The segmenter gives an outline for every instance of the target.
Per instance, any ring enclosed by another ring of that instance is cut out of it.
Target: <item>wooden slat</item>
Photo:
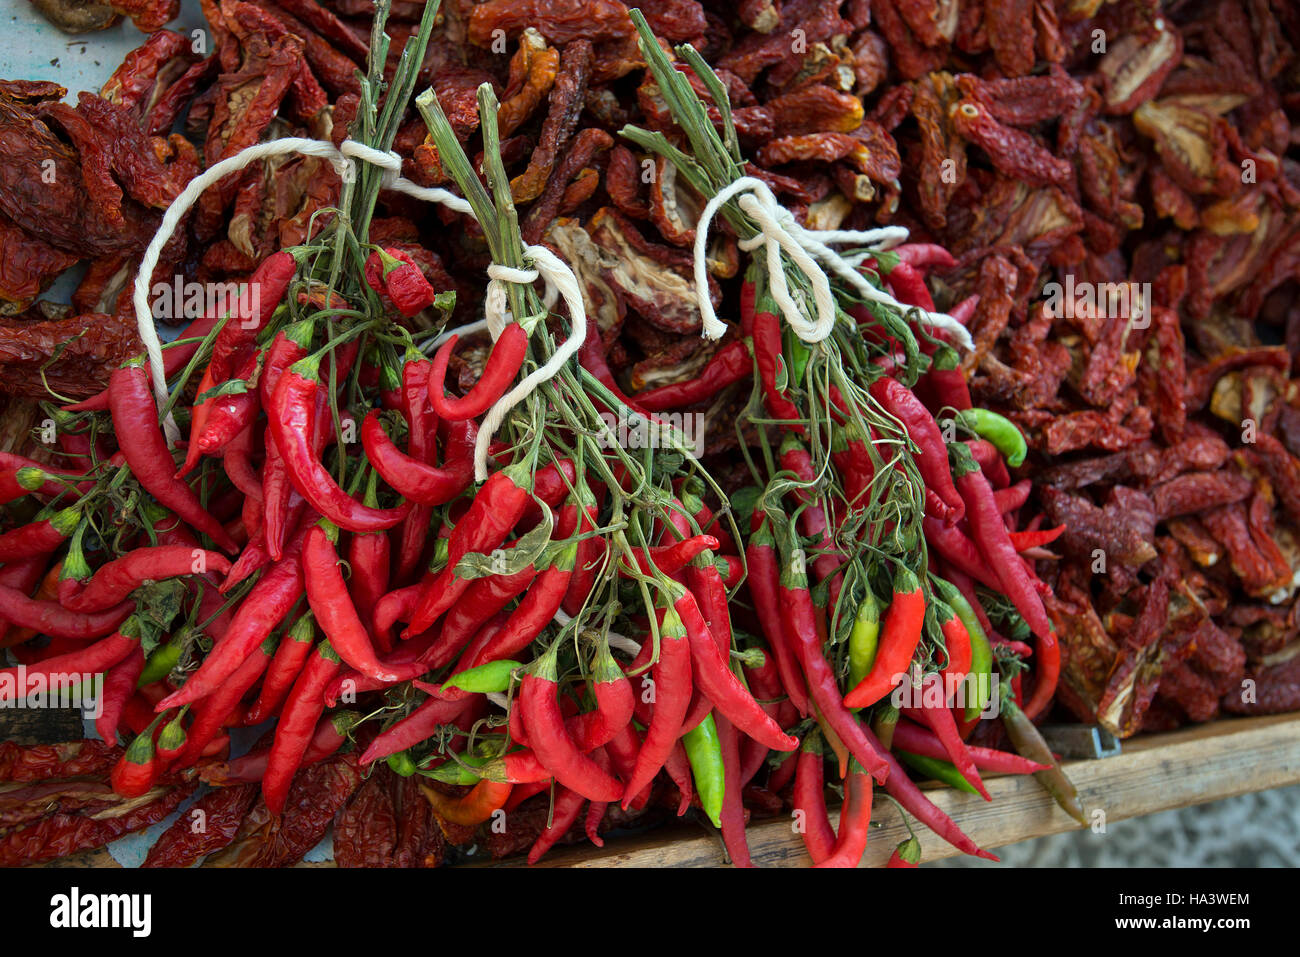
[[[1124,753],[1107,759],[1069,762],[1065,767],[1089,813],[1102,810],[1106,823],[1300,782],[1300,714],[1257,718],[1228,720],[1124,742]],[[1080,828],[1030,777],[1006,776],[986,780],[992,802],[944,787],[929,788],[927,795],[982,847],[989,848]],[[677,825],[599,849],[577,846],[554,850],[537,867],[719,867],[724,860],[719,838],[696,827]],[[752,824],[746,832],[755,866],[808,866],[809,861],[800,838],[786,818]],[[908,832],[891,802],[875,802],[873,830],[863,866],[882,866]],[[918,828],[924,860],[936,860],[960,853],[923,827]],[[518,861],[508,861],[497,866],[518,866]]]
[[[1300,714],[1218,721],[1173,732],[1125,741],[1123,754],[1106,759],[1070,762],[1065,766],[1087,810],[1104,810],[1106,823],[1278,787],[1300,783]],[[985,779],[992,802],[938,785],[927,789],[928,796],[985,849],[1080,828],[1030,777],[1005,776]],[[537,867],[717,867],[725,862],[721,841],[712,828],[676,823],[633,838],[609,841],[604,849],[581,845],[553,849]],[[752,823],[747,832],[753,863],[760,867],[795,867],[809,864],[800,836],[794,833],[787,818]],[[908,832],[891,802],[876,800],[873,819],[883,826],[873,828],[863,866],[881,866]],[[921,825],[917,830],[926,861],[955,856],[959,853]],[[118,866],[103,849],[52,862],[52,866]],[[522,858],[473,866],[524,866]]]

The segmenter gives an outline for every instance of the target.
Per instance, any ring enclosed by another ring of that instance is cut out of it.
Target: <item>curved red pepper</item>
[[[528,350],[528,334],[519,323],[509,323],[497,340],[478,381],[466,396],[458,399],[445,396],[444,384],[450,357],[458,341],[458,336],[452,335],[439,349],[435,355],[429,377],[428,392],[433,411],[446,420],[458,420],[476,417],[487,411],[507,390],[522,366]]]
[[[340,488],[322,464],[312,446],[311,438],[316,431],[318,414],[316,402],[320,387],[318,374],[319,360],[310,357],[297,363],[283,374],[268,409],[268,427],[295,488],[322,515],[341,528],[355,532],[369,532],[386,530],[399,523],[411,508],[409,502],[392,509],[379,509],[367,507]]]
[[[378,410],[371,410],[362,421],[361,438],[368,460],[388,485],[408,500],[424,505],[442,505],[463,492],[473,481],[473,457],[477,428],[472,421],[454,423],[450,430],[451,438],[445,453],[446,465],[441,469],[402,452],[384,431]]]

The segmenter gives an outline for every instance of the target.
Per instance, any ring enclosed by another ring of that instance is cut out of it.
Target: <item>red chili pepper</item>
[[[191,707],[195,716],[188,731],[186,745],[174,764],[182,768],[194,765],[228,725],[234,725],[240,717],[240,702],[259,680],[267,667],[275,648],[273,640],[269,638],[262,642],[260,648],[246,658],[226,680],[211,694],[201,699]]]
[[[753,867],[745,832],[745,810],[741,793],[739,736],[736,728],[722,714],[714,716],[721,748],[724,772],[724,790],[720,818],[722,837],[733,866],[741,868]],[[796,748],[799,742],[795,739]]]
[[[605,817],[608,807],[608,802],[590,802],[584,822],[584,831],[589,841],[597,847],[604,847],[604,842],[599,833],[599,827]],[[607,772],[611,770],[610,761],[603,748],[597,748],[592,753],[592,758],[601,768]]]
[[[679,804],[677,816],[683,816],[691,807],[694,797],[694,788],[692,770],[682,741],[677,739],[664,763],[664,770],[677,788],[679,793]]]
[[[907,752],[945,761],[951,760],[942,742],[932,731],[910,721],[902,720],[895,726],[893,746]],[[1047,769],[1048,765],[1043,765],[1016,754],[972,745],[964,745],[977,768],[997,773],[1030,774]]]
[[[842,701],[835,676],[823,654],[824,610],[819,614],[807,587],[807,580],[801,565],[794,565],[794,529],[790,526],[791,548],[786,554],[786,566],[781,575],[781,613],[785,632],[792,640],[812,698],[828,724],[862,766],[880,780],[887,771],[880,756],[874,752],[864,731]]]
[[[623,801],[623,808],[630,808],[631,801],[664,765],[678,740],[691,698],[691,664],[689,642],[684,625],[674,608],[661,608],[659,658],[653,668],[654,711],[631,778],[627,783]]]
[[[1065,524],[1051,529],[1036,529],[1021,531],[1009,531],[1009,537],[1017,552],[1022,552],[1048,544],[1056,540],[1066,529]]]
[[[316,524],[307,533],[302,552],[302,562],[306,595],[311,608],[334,653],[352,668],[379,681],[392,683],[398,679],[377,657],[368,633],[359,616],[345,585],[336,548],[337,529]]]
[[[799,746],[799,740],[784,733],[776,723],[758,704],[731,670],[727,661],[723,658],[692,593],[688,589],[673,605],[686,631],[689,643],[693,683],[722,715],[748,736],[774,750],[791,751]]]
[[[440,468],[403,453],[385,433],[377,410],[371,410],[365,418],[361,430],[362,443],[369,461],[388,484],[406,499],[424,505],[441,505],[456,497],[473,483],[473,457],[477,428],[472,421],[453,424],[450,429],[451,440],[445,451],[446,465]]]
[[[945,700],[941,676],[936,673],[929,673],[922,678],[921,707],[904,709],[904,713],[925,723],[939,738],[944,747],[947,760],[951,761],[963,778],[986,800],[992,800],[979,775],[974,762],[959,734],[951,712]],[[942,703],[934,707],[926,707],[927,697],[936,698]]]
[[[809,490],[798,488],[791,491],[801,506],[798,519],[801,534],[808,538],[821,538],[817,547],[821,550],[814,560],[814,568],[820,581],[828,579],[838,570],[842,562],[830,537],[824,509],[818,504]],[[779,453],[779,462],[782,469],[791,471],[800,482],[811,483],[816,480],[811,457],[801,440],[797,436],[789,435],[783,439]]]
[[[195,701],[215,691],[254,651],[289,612],[304,593],[304,579],[300,557],[308,527],[301,527],[290,542],[285,553],[285,559],[275,564],[253,587],[238,608],[225,635],[215,644],[202,663],[181,688],[159,703],[159,711]]]
[[[920,845],[914,836],[896,846],[886,865],[887,868],[919,868],[920,854]]]
[[[119,604],[137,588],[148,582],[211,571],[223,575],[231,570],[231,562],[219,553],[181,545],[161,545],[139,548],[102,566],[82,591],[66,600],[65,605],[70,611],[86,613],[100,612]]]
[[[1037,653],[1035,661],[1034,680],[1030,696],[1021,709],[1028,718],[1033,719],[1042,714],[1053,697],[1059,680],[1060,668],[1060,648],[1054,631],[1050,631],[1045,635],[1037,636]]]
[[[200,779],[216,787],[227,787],[242,783],[256,783],[262,780],[269,760],[270,746],[256,748],[240,757],[221,764],[206,766],[200,769]],[[347,740],[347,730],[357,721],[357,715],[347,711],[322,715],[301,762],[301,767],[306,767],[321,761],[337,752]]]
[[[451,723],[467,707],[464,700],[449,701],[431,697],[408,715],[377,736],[370,744],[360,758],[361,764],[368,764],[412,747],[426,740],[434,734],[439,726]]]
[[[635,400],[644,411],[653,412],[680,408],[704,401],[716,395],[728,386],[749,376],[753,370],[753,362],[748,345],[743,339],[734,340],[719,348],[695,377],[687,380],[643,391],[635,395]]]
[[[141,797],[152,788],[160,772],[155,752],[154,730],[159,718],[138,735],[122,755],[110,774],[109,782],[114,792],[123,798],[130,799]]]
[[[392,644],[392,628],[399,621],[408,621],[414,611],[420,594],[435,577],[430,573],[426,573],[424,581],[392,590],[382,596],[376,604],[372,618],[372,628],[377,642],[381,644]]]
[[[134,361],[113,371],[110,377],[110,405],[113,422],[127,464],[141,485],[165,507],[174,512],[190,525],[211,537],[224,552],[237,552],[238,546],[217,520],[205,510],[193,490],[183,481],[175,476],[175,467],[158,424],[158,413],[149,387],[148,374],[142,365]]]
[[[906,261],[899,261],[889,273],[886,279],[897,300],[905,305],[914,306],[931,312],[935,309],[933,300],[925,284],[923,275]]]
[[[191,442],[202,454],[210,455],[216,454],[228,445],[245,429],[251,425],[260,410],[259,392],[254,385],[242,392],[230,393],[214,398],[199,432],[192,430]],[[234,371],[234,378],[247,383],[257,375],[261,354],[252,348]]]
[[[125,602],[106,610],[90,614],[71,612],[56,601],[42,600],[30,598],[23,592],[0,584],[0,616],[14,626],[33,629],[38,633],[60,638],[90,639],[103,637],[119,626],[134,610],[134,602]]]
[[[597,572],[607,550],[606,540],[601,536],[593,534],[598,524],[599,508],[596,499],[586,482],[577,487],[581,515],[577,531],[580,537],[577,545],[574,570],[561,606],[569,616],[576,616],[594,588]]]
[[[860,864],[868,842],[872,806],[873,786],[871,777],[855,766],[848,778],[846,786],[846,798],[840,814],[839,831],[832,852],[814,866],[829,868],[854,868]]]
[[[811,714],[804,682],[792,643],[785,634],[780,611],[780,598],[778,592],[779,577],[775,542],[768,522],[756,513],[755,519],[761,522],[754,531],[746,550],[747,563],[749,570],[748,584],[758,618],[766,637],[785,691],[802,717]]]
[[[928,544],[950,566],[978,582],[996,590],[1002,590],[994,569],[989,566],[972,540],[959,526],[947,524],[927,514],[923,521],[923,529]]]
[[[233,357],[256,342],[257,336],[283,300],[296,271],[297,264],[293,254],[277,250],[261,262],[243,285],[235,312],[224,325],[214,341],[211,360],[221,376],[219,381],[224,381],[233,365]]]
[[[947,662],[942,671],[946,690],[957,688],[971,669],[973,654],[970,636],[965,626],[950,606],[936,598],[933,603],[947,654]]]
[[[381,532],[352,535],[348,551],[348,563],[351,573],[348,585],[360,620],[367,625],[372,621],[376,604],[389,589],[390,555],[391,548],[389,534]],[[371,473],[371,481],[367,489],[365,504],[375,506],[373,480],[376,473]]]
[[[831,455],[844,486],[850,508],[861,508],[868,504],[868,495],[874,475],[874,464],[867,449],[868,436],[863,433],[861,427],[853,419],[831,433]]]
[[[592,800],[609,802],[619,800],[623,795],[623,789],[617,781],[577,748],[565,727],[556,696],[558,692],[556,662],[559,645],[557,641],[539,658],[525,675],[521,684],[519,703],[532,748],[541,764],[551,772],[559,783]]]
[[[66,508],[0,535],[0,564],[6,564],[30,557],[47,555],[61,546],[66,538],[75,530],[80,521],[81,513],[77,508]]]
[[[325,517],[341,528],[355,532],[381,531],[393,527],[405,517],[410,504],[392,509],[369,508],[349,495],[339,486],[321,463],[310,441],[317,428],[317,396],[320,391],[319,358],[309,357],[296,363],[283,374],[268,409],[269,430],[296,490]]]
[[[471,551],[485,553],[501,544],[524,512],[529,496],[527,479],[530,475],[526,463],[520,463],[492,474],[475,496],[469,508],[456,526],[449,541],[448,562],[444,570],[425,590],[403,637],[421,633],[429,628],[469,588],[470,580],[458,578],[454,569],[462,557]]]
[[[665,575],[672,575],[682,570],[690,562],[704,551],[717,549],[719,545],[717,538],[706,535],[699,535],[667,545],[650,546],[647,550],[636,550],[633,555],[641,574],[650,576],[652,565]],[[627,570],[627,561],[625,556],[620,565],[620,570]]]
[[[938,349],[933,357],[931,366],[918,382],[915,391],[935,414],[945,408],[962,411],[972,408],[973,404],[966,379],[960,368],[960,358],[955,349],[945,346]]]
[[[137,683],[145,667],[146,659],[142,648],[137,640],[134,650],[116,664],[107,669],[100,698],[100,713],[95,722],[96,731],[105,742],[116,743],[118,727],[127,702],[135,691]]]
[[[953,268],[956,264],[956,260],[944,247],[930,243],[905,243],[889,251],[897,256],[901,263],[905,263],[919,270],[934,268],[945,270]]]
[[[542,510],[540,502],[553,509],[570,494],[570,489],[576,487],[576,472],[573,462],[567,458],[556,461],[534,474],[533,491],[534,498],[530,498],[521,517],[517,523],[517,528],[524,529],[533,527],[542,520]]]
[[[824,760],[820,745],[820,737],[815,729],[804,737],[798,756],[794,774],[793,806],[795,810],[802,812],[802,829],[800,833],[810,857],[815,865],[827,859],[833,853],[836,842],[836,835],[830,824],[826,806],[824,790]]]
[[[467,661],[468,667],[476,667],[487,662],[506,659],[527,647],[554,618],[560,607],[571,577],[576,556],[576,543],[559,552],[548,567],[541,572],[496,637]],[[450,661],[439,656],[431,659],[432,667],[440,667]]]
[[[755,312],[752,337],[755,358],[760,380],[763,387],[764,403],[771,418],[785,423],[785,427],[802,434],[805,427],[796,421],[802,418],[798,409],[778,385],[778,369],[782,363],[782,341],[779,321],[772,311],[766,309]]]
[[[923,793],[893,756],[883,749],[868,729],[866,733],[871,739],[890,769],[885,782],[886,790],[901,806],[951,845],[968,854],[997,862],[997,856],[980,848],[941,810],[926,798]]]
[[[970,458],[957,460],[957,486],[965,500],[973,538],[988,567],[992,568],[1001,586],[999,590],[1009,598],[1036,636],[1046,639],[1052,635],[1052,627],[1037,589],[1010,539],[988,481]]]
[[[408,318],[435,302],[436,292],[412,257],[404,251],[393,247],[387,247],[381,251],[373,251],[366,260],[364,271],[367,282],[377,293],[386,293],[401,313]]]
[[[277,725],[262,785],[263,797],[269,811],[278,817],[282,812],[294,774],[298,770],[324,708],[323,691],[342,664],[327,640],[321,641],[294,684]]]
[[[504,395],[522,366],[528,350],[528,334],[521,325],[512,322],[506,326],[497,340],[478,381],[466,396],[457,399],[445,395],[444,386],[448,364],[459,337],[453,334],[435,354],[429,378],[428,393],[433,410],[445,420],[459,420],[477,417],[485,412]]]
[[[985,439],[971,439],[964,443],[989,482],[996,488],[1007,488],[1010,484],[1010,477],[1005,460],[1002,455],[992,443]]]
[[[906,673],[921,637],[925,613],[925,601],[920,582],[907,567],[900,567],[895,576],[893,598],[883,621],[876,654],[871,670],[854,689],[844,696],[843,703],[845,708],[860,708],[870,706],[889,694]]]
[[[316,637],[315,623],[311,613],[305,613],[282,636],[276,648],[274,656],[268,665],[257,699],[247,712],[244,719],[247,726],[254,726],[278,714],[279,710],[306,661],[314,645]]]
[[[953,478],[949,468],[945,442],[936,422],[929,412],[911,391],[893,378],[883,376],[870,386],[870,393],[886,411],[900,421],[917,447],[916,465],[927,487],[934,491],[947,508],[948,514],[944,516],[948,521],[957,521],[966,507],[953,484]]]
[[[548,825],[539,835],[530,850],[528,856],[528,863],[534,864],[569,831],[577,821],[586,800],[579,794],[563,787],[557,787],[554,810]]]
[[[1031,480],[1025,479],[1006,488],[994,490],[994,497],[1000,512],[1005,514],[1023,506],[1032,492],[1033,484]]]

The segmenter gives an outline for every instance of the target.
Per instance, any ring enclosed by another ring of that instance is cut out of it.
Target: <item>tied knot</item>
[[[354,161],[359,159],[383,170],[381,184],[384,189],[395,189],[401,179],[402,157],[394,151],[385,152],[351,139],[345,139],[338,148],[346,167],[354,167]],[[353,173],[340,170],[340,175],[346,178]],[[335,162],[335,168],[339,170],[339,163]]]
[[[816,230],[800,225],[791,212],[780,204],[768,185],[756,177],[744,176],[725,186],[706,205],[697,223],[694,250],[694,272],[697,300],[704,338],[717,339],[725,333],[726,325],[718,319],[708,294],[707,273],[707,244],[709,227],[723,204],[735,197],[738,206],[758,228],[755,235],[738,243],[741,249],[750,253],[765,248],[770,292],[782,316],[802,341],[812,343],[825,340],[832,332],[838,311],[826,269],[830,271],[864,299],[907,311],[908,307],[868,281],[849,259],[831,248],[832,244],[853,243],[875,251],[884,251],[906,240],[909,231],[901,227],[886,227],[870,230]],[[958,344],[970,350],[974,343],[965,327],[948,315],[921,310],[920,322],[950,334]],[[783,254],[804,278],[812,295],[815,318],[808,319],[806,299],[800,290],[791,291],[782,259]]]

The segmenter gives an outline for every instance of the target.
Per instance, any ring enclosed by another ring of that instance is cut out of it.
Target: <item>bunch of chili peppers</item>
[[[130,799],[199,779],[227,788],[261,784],[255,814],[293,815],[295,789],[318,775],[340,789],[384,762],[393,775],[415,777],[447,840],[465,839],[537,795],[550,809],[528,852],[532,862],[576,829],[599,845],[602,826],[670,799],[680,815],[695,805],[720,830],[733,863],[747,865],[746,815],[789,790],[815,864],[853,867],[863,858],[875,784],[960,850],[987,856],[920,792],[904,768],[986,794],[978,770],[1060,776],[1029,720],[1052,699],[1056,646],[1029,560],[1052,536],[1008,520],[1026,501],[1006,471],[1023,457],[1023,440],[1007,420],[971,407],[949,343],[899,313],[865,304],[837,285],[840,314],[832,337],[812,347],[781,331],[764,272],[754,264],[742,296],[741,341],[719,351],[696,382],[627,399],[593,362],[568,363],[506,414],[489,449],[490,477],[473,482],[480,420],[518,381],[549,361],[571,329],[529,284],[507,285],[508,317],[473,388],[450,395],[447,374],[459,337],[404,322],[450,305],[403,252],[367,240],[381,175],[364,166],[344,185],[338,213],[305,243],[267,256],[230,309],[199,319],[165,350],[169,400],[159,407],[141,359],[115,370],[106,393],[60,410],[60,440],[85,457],[84,471],[59,475],[10,455],[2,464],[8,498],[34,493],[44,505],[35,522],[0,537],[3,640],[31,673],[104,675],[102,738],[127,740],[108,777],[117,796]],[[485,186],[432,91],[416,99],[444,168],[470,203],[494,263],[528,266],[499,143],[496,98],[487,84],[478,90]],[[656,413],[698,401],[757,372],[741,443],[756,484],[727,494],[690,454],[683,435]],[[437,5],[429,3],[380,102],[388,42],[380,11],[353,135],[388,150],[412,94]],[[923,272],[947,253],[914,245],[868,258],[862,269],[906,304],[932,310]],[[990,698],[995,664],[1012,682],[1002,717],[1021,756],[966,743]],[[835,757],[846,798],[837,835],[825,808],[824,757]],[[229,730],[277,720],[255,752],[229,760]],[[609,416],[652,430],[657,441],[626,448],[610,435]],[[679,75],[654,41],[641,45],[662,84]],[[1034,682],[1020,698],[1027,634],[1036,636]],[[697,56],[689,61],[716,101],[727,94]],[[904,680],[915,685],[917,704],[896,708],[889,698]],[[718,133],[678,116],[694,145]],[[168,447],[167,420],[180,424],[185,448]],[[951,689],[983,689],[961,703]],[[675,103],[696,95],[682,80]]]

